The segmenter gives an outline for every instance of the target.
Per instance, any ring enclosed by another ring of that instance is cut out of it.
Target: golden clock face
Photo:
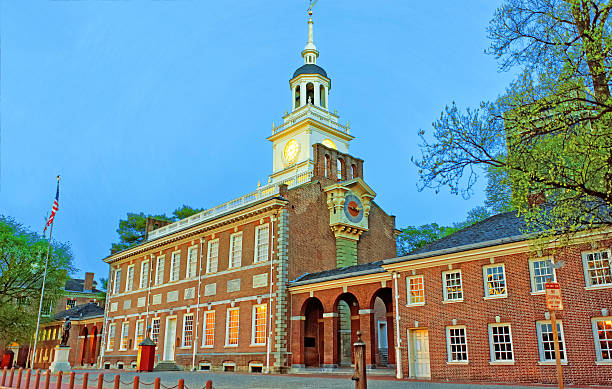
[[[330,148],[338,150],[334,142],[330,139],[326,139],[324,140],[323,140],[322,144]]]
[[[299,150],[299,145],[298,143],[294,138],[286,143],[283,154],[286,161],[292,163],[297,159],[298,154]]]

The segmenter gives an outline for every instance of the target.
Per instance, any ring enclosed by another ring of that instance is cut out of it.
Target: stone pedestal
[[[51,364],[49,368],[52,373],[55,373],[61,371],[67,371],[71,370],[71,366],[69,362],[69,358],[70,348],[69,346],[61,346],[59,345],[55,347],[55,353],[54,360]]]

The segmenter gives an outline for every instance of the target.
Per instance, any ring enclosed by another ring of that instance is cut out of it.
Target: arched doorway
[[[81,356],[79,360],[79,364],[82,366],[86,363],[88,344],[88,332],[87,327],[83,327],[81,334],[82,340],[83,338],[81,349]]]
[[[337,338],[338,364],[342,366],[352,365],[353,360],[353,350],[352,345],[356,340],[356,333],[359,329],[359,306],[356,297],[350,293],[344,293],[338,297],[336,304],[336,309],[338,324],[337,328],[338,334]]]
[[[92,334],[89,347],[90,347],[90,354],[89,363],[92,365],[96,363],[97,355],[98,347],[97,349],[98,339],[98,331],[97,326],[94,326],[92,330]]]
[[[323,354],[324,350],[323,346],[324,332],[323,318],[323,306],[319,299],[310,297],[304,303],[303,315],[305,319],[304,322],[303,353],[305,366],[321,366],[323,363]]]
[[[379,366],[388,366],[395,363],[395,344],[393,316],[393,297],[391,288],[380,288],[373,294],[370,306],[373,312],[371,326],[372,332],[370,337],[371,341],[371,349],[373,353],[372,361]]]

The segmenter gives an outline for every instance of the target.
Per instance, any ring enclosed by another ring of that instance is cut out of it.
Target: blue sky
[[[272,168],[271,127],[290,107],[291,97],[288,82],[294,70],[304,63],[300,55],[307,39],[307,1],[290,0],[262,1],[135,1],[0,1],[0,125],[0,214],[11,216],[34,230],[41,230],[55,193],[55,175],[62,175],[60,208],[55,221],[54,238],[71,243],[78,272],[95,271],[96,278],[107,275],[108,267],[100,260],[108,255],[111,243],[117,240],[117,222],[129,212],[169,213],[182,204],[208,208],[255,190],[258,181],[265,183]],[[483,202],[482,185],[469,201],[447,192],[417,191],[417,170],[409,159],[419,155],[417,130],[429,131],[445,105],[455,101],[461,106],[476,106],[481,99],[493,99],[505,89],[513,75],[499,72],[494,58],[482,53],[487,46],[486,26],[499,2],[490,0],[388,1],[320,0],[314,8],[315,42],[320,53],[318,62],[333,80],[329,108],[338,110],[342,122],[350,121],[353,136],[350,153],[365,160],[364,173],[366,181],[377,193],[376,202],[397,218],[397,227],[435,222],[447,224],[463,220],[467,211]]]

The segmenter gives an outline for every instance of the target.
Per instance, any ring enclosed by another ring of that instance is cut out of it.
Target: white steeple
[[[316,64],[316,59],[318,58],[319,54],[314,43],[313,34],[313,30],[312,11],[310,8],[308,12],[309,13],[308,28],[308,40],[306,45],[303,51],[302,50],[302,55],[304,59],[304,64]]]

